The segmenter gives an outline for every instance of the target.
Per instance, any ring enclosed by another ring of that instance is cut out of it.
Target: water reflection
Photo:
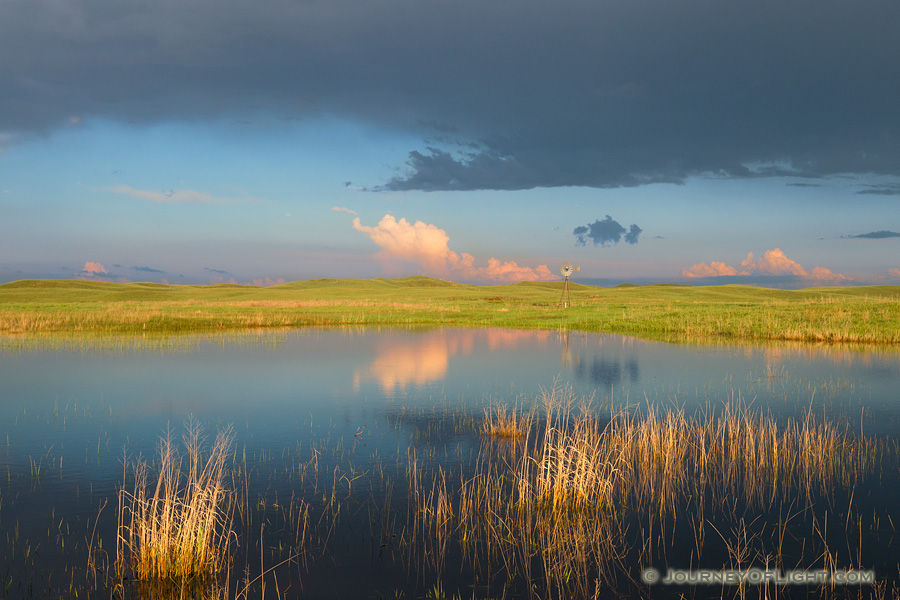
[[[0,417],[15,418],[17,410],[52,410],[53,404],[91,405],[129,420],[146,417],[155,422],[177,421],[192,413],[237,422],[247,420],[247,407],[252,405],[251,419],[284,418],[295,413],[330,418],[329,412],[339,407],[344,419],[361,409],[363,398],[370,412],[383,397],[448,398],[456,402],[492,396],[534,395],[558,378],[584,395],[614,396],[613,401],[676,400],[679,405],[701,405],[737,394],[761,404],[809,404],[810,397],[859,411],[862,404],[900,415],[896,392],[900,387],[900,353],[889,348],[789,344],[767,345],[677,345],[619,336],[578,332],[487,329],[449,329],[428,331],[312,329],[222,336],[187,336],[170,341],[158,340],[145,349],[135,344],[118,343],[89,352],[48,341],[31,346],[26,339],[0,345],[0,378],[5,383],[0,398]]]
[[[355,368],[353,374],[353,391],[358,392],[363,382],[375,381],[384,393],[406,390],[413,387],[421,388],[447,378],[451,358],[458,356],[469,356],[475,351],[492,353],[513,351],[522,346],[534,348],[545,348],[550,342],[552,333],[547,331],[486,329],[482,330],[439,330],[419,333],[399,332],[387,332],[379,335],[375,348],[376,355],[366,366]]]
[[[606,388],[622,382],[626,379],[631,383],[637,383],[640,378],[640,370],[637,360],[632,357],[623,361],[605,359],[601,357],[593,357],[589,363],[581,363],[575,366],[574,371],[577,378],[589,380],[592,384]]]
[[[555,333],[548,331],[514,330],[493,329],[477,330],[468,333],[474,334],[478,337],[485,337],[487,346],[491,351],[506,350],[513,350],[523,345],[527,345],[535,347],[546,347]]]
[[[866,348],[818,344],[797,344],[792,345],[748,347],[745,352],[746,357],[760,352],[764,357],[767,369],[778,370],[794,361],[827,361],[835,366],[869,373],[878,377],[887,377],[900,375],[900,364],[896,351],[890,352],[890,348]]]
[[[577,379],[599,388],[608,389],[625,381],[636,384],[642,377],[637,354],[633,351],[634,339],[618,336],[604,336],[598,339],[594,336],[588,337],[580,333],[561,332],[559,335],[561,347],[561,365],[566,371],[570,370]],[[600,342],[595,346],[590,342],[595,340]]]
[[[486,401],[532,399],[555,381],[573,386],[575,395],[595,396],[605,404],[684,408],[687,417],[739,397],[774,419],[805,414],[810,409],[855,431],[900,438],[900,353],[884,347],[862,348],[803,345],[676,345],[617,336],[571,332],[455,329],[426,331],[310,329],[223,336],[205,335],[168,339],[113,338],[87,352],[74,340],[44,339],[45,348],[24,339],[0,341],[0,466],[6,472],[0,480],[0,566],[18,560],[9,572],[18,576],[32,567],[23,563],[26,550],[10,541],[43,542],[34,570],[69,579],[36,584],[56,589],[72,580],[70,565],[87,563],[83,544],[54,544],[57,521],[48,529],[47,516],[55,514],[76,525],[69,540],[84,541],[96,525],[103,501],[115,498],[123,477],[122,460],[154,456],[159,435],[193,415],[212,432],[220,425],[234,425],[240,449],[236,459],[249,461],[252,474],[245,489],[259,522],[282,512],[268,509],[296,493],[322,470],[344,501],[341,519],[353,519],[354,532],[371,530],[371,514],[408,514],[398,493],[391,508],[392,477],[406,491],[408,447],[438,467],[454,467],[452,481],[460,482],[461,461],[476,460],[481,443],[476,432]],[[381,562],[372,561],[371,546],[350,536],[328,543],[338,557],[332,574],[318,562],[315,575],[303,573],[304,590],[325,589],[372,564],[368,584],[383,576],[384,591],[398,588],[406,573],[391,579]],[[870,495],[858,493],[853,502],[870,502],[864,513],[886,522],[883,499],[897,497],[897,475],[885,479],[893,488]],[[100,520],[96,539],[116,540],[116,511],[107,509]],[[317,479],[304,501],[320,512],[326,508]],[[262,536],[258,530],[244,540],[260,540],[258,547],[244,546],[248,555],[261,556]],[[283,560],[267,540],[266,565]],[[295,531],[300,517],[290,525],[264,531]],[[24,587],[15,587],[11,597],[25,596]],[[407,597],[423,597],[421,590],[408,590]],[[370,493],[375,503],[359,509]]]
[[[361,382],[375,380],[386,394],[398,390],[406,390],[409,385],[413,384],[419,387],[442,379],[446,376],[451,356],[471,353],[474,343],[470,336],[451,336],[445,331],[435,331],[414,336],[387,334],[380,339],[376,347],[376,357],[365,367],[356,368],[353,374],[353,391],[359,391]]]

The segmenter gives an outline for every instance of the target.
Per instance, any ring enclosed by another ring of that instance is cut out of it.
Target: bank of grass
[[[622,286],[607,288],[570,284],[571,307],[564,309],[559,306],[562,282],[527,282],[498,286],[474,286],[421,277],[395,279],[326,279],[295,282],[266,288],[236,285],[178,286],[143,283],[118,283],[52,280],[27,280],[0,285],[0,333],[169,333],[320,326],[487,327],[597,331],[660,339],[706,338],[857,343],[900,343],[900,286],[815,288],[793,291],[733,285],[704,287],[681,285]]]

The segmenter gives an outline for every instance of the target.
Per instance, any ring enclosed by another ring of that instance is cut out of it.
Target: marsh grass
[[[500,438],[520,438],[525,436],[531,431],[534,418],[534,411],[526,411],[517,405],[512,407],[498,404],[484,409],[484,418],[481,429],[481,433],[486,436]]]
[[[122,488],[118,496],[117,571],[122,579],[130,578],[142,585],[157,589],[190,587],[209,583],[227,564],[234,506],[231,490],[226,487],[226,467],[234,437],[230,429],[220,431],[208,454],[204,456],[202,427],[191,420],[184,436],[185,456],[178,450],[170,432],[160,440],[158,462],[154,469],[142,460],[134,466],[133,492]]]
[[[722,537],[730,560],[744,559],[751,541],[763,545],[762,535],[748,535],[747,515],[780,513],[808,514],[817,498],[830,499],[835,488],[852,490],[858,481],[876,470],[890,448],[883,441],[850,432],[847,427],[813,414],[781,420],[733,402],[691,417],[676,409],[623,410],[602,417],[568,388],[555,387],[542,393],[544,416],[533,424],[530,449],[511,462],[492,445],[483,445],[474,476],[463,482],[457,495],[454,526],[472,563],[504,567],[508,577],[543,582],[543,597],[590,597],[630,571],[628,563],[650,565],[678,521],[688,520],[699,560],[707,525],[742,524],[741,536]],[[781,547],[787,525],[781,520],[777,550],[756,550],[754,556],[782,561]],[[822,548],[814,560],[830,555],[824,534],[820,536]],[[820,527],[813,515],[812,530]]]
[[[119,493],[116,573],[106,587],[89,582],[87,597],[158,598],[206,598],[313,597],[323,578],[315,569],[356,568],[371,561],[376,569],[401,567],[389,582],[410,598],[421,598],[441,580],[440,595],[518,598],[585,598],[646,595],[637,575],[644,566],[723,568],[755,567],[843,569],[879,567],[852,540],[874,544],[879,526],[867,534],[859,506],[867,488],[855,484],[882,466],[888,446],[814,410],[797,417],[779,419],[731,400],[691,415],[675,408],[632,407],[626,410],[609,409],[556,384],[536,398],[505,405],[521,436],[507,438],[491,435],[484,421],[503,411],[496,406],[469,408],[448,404],[441,410],[425,407],[405,413],[397,431],[424,430],[428,435],[410,434],[411,445],[370,462],[359,435],[313,439],[312,427],[293,448],[217,449],[225,431],[208,450],[201,430],[189,425],[183,446],[171,433],[161,439],[158,460],[126,466],[127,484]],[[725,589],[720,597],[787,597],[773,586]],[[89,556],[102,557],[99,515],[84,530]],[[210,530],[218,541],[209,552],[192,552]],[[876,591],[896,600],[894,573]],[[57,471],[49,450],[39,476],[45,480]],[[20,475],[27,484],[42,461],[36,454],[31,471],[26,463]],[[35,554],[33,549],[18,550],[17,566]],[[886,534],[890,515],[875,501]],[[838,597],[832,590],[810,590],[808,596]],[[9,495],[3,495],[0,516],[7,522]],[[345,582],[346,595],[366,593]],[[217,514],[206,523],[188,515]],[[710,598],[696,587],[688,593]],[[884,471],[896,478],[893,464]],[[0,570],[0,591],[7,582]],[[656,587],[653,596],[669,597]],[[16,577],[27,568],[12,567]]]
[[[570,284],[572,303],[565,311],[557,307],[562,282],[528,282],[499,286],[474,286],[422,277],[396,279],[300,281],[268,288],[245,286],[168,286],[155,284],[33,280],[0,285],[0,332],[19,334],[175,333],[268,328],[335,326],[446,327],[492,327],[600,331],[660,339],[786,340],[831,343],[900,343],[900,288],[893,286],[822,288],[788,291],[735,285],[706,287],[679,285],[657,285],[608,288]]]
[[[700,498],[709,493],[717,501],[737,495],[754,506],[763,506],[792,494],[808,499],[817,494],[827,493],[834,485],[849,487],[876,467],[885,448],[874,439],[852,434],[847,428],[809,412],[801,419],[789,418],[780,424],[773,416],[732,403],[724,404],[720,412],[711,409],[691,418],[681,410],[619,411],[605,420],[583,408],[574,410],[571,390],[555,389],[544,392],[544,404],[564,408],[548,410],[540,439],[532,455],[518,463],[517,474],[519,503],[534,502],[553,511],[626,506],[668,513],[686,497]]]

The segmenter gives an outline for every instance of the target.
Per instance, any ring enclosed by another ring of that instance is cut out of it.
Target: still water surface
[[[351,458],[363,472],[372,473],[373,463],[389,473],[402,474],[408,449],[426,441],[444,449],[432,452],[435,461],[451,463],[477,450],[478,431],[442,429],[428,440],[428,422],[449,415],[480,417],[485,406],[494,403],[529,405],[542,389],[565,384],[602,406],[672,406],[692,413],[731,400],[782,416],[801,416],[811,409],[875,436],[900,439],[900,355],[894,349],[791,345],[766,346],[676,345],[610,335],[531,331],[450,329],[429,331],[311,330],[224,336],[198,336],[145,344],[133,340],[90,345],[28,344],[6,339],[0,347],[0,469],[0,565],[0,587],[9,597],[50,596],[82,579],[89,548],[98,544],[114,555],[116,491],[123,481],[123,458],[153,457],[159,437],[170,427],[180,436],[182,424],[192,415],[210,431],[229,423],[236,429],[238,453],[264,464],[294,464],[314,446],[336,448],[330,466]],[[347,550],[336,541],[326,562],[297,569],[293,590],[306,594],[369,598],[406,590],[406,597],[422,597],[438,575],[424,575],[411,582],[408,570]],[[290,480],[271,474],[251,483],[252,498],[291,495]],[[331,577],[350,568],[359,576],[358,560],[366,563],[360,586],[345,589]],[[885,565],[899,557],[895,542],[890,540]],[[273,552],[262,564],[273,565],[280,555]],[[258,562],[245,558],[249,569],[260,571]]]

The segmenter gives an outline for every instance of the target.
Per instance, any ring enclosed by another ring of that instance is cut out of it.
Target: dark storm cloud
[[[899,3],[894,0],[801,2],[681,0],[582,1],[386,0],[270,0],[261,4],[231,0],[67,0],[4,0],[0,5],[0,146],[93,117],[147,123],[163,120],[229,118],[234,123],[266,114],[287,120],[330,114],[422,136],[423,142],[378,190],[463,190],[572,186],[613,187],[683,181],[689,176],[752,177],[781,174],[805,178],[854,173],[900,175],[900,125],[895,106],[900,93]],[[435,132],[453,136],[427,146]]]
[[[576,246],[585,246],[588,240],[592,242],[594,246],[605,246],[618,243],[624,234],[625,243],[636,244],[642,229],[633,223],[628,230],[608,215],[602,221],[598,219],[593,223],[583,226],[576,227],[572,232],[576,237]]]
[[[843,236],[847,238],[864,239],[882,239],[889,238],[900,237],[900,233],[885,230],[881,230],[863,234]]]

